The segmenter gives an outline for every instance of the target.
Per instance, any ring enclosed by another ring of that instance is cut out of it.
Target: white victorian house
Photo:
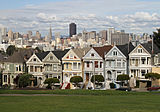
[[[129,52],[133,50],[134,48],[135,47],[131,44],[127,45],[129,44],[124,44],[126,45],[117,45],[112,48],[105,56],[105,62],[106,60],[105,67],[106,77],[108,81],[115,83],[117,80],[117,76],[121,74],[129,74],[128,71],[128,56]]]
[[[102,47],[94,47],[89,50],[87,54],[83,57],[84,67],[84,82],[86,86],[86,89],[89,85],[87,84],[90,84],[91,80],[91,77],[94,75],[103,75],[105,78],[104,73],[104,53],[110,52],[108,51],[113,47],[111,46],[104,46]]]
[[[137,79],[143,79],[145,78],[145,74],[151,72],[151,70],[153,63],[153,57],[160,52],[160,51],[156,45],[154,43],[153,47],[153,51],[152,48],[152,44],[150,43],[146,43],[144,44],[140,44],[136,47],[135,48],[129,55],[129,70],[130,76],[132,76],[136,78]]]

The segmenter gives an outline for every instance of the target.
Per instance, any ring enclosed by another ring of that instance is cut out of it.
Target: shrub
[[[45,80],[44,83],[44,84],[48,84],[47,88],[50,89],[51,89],[52,83],[54,86],[54,83],[59,83],[59,79],[55,78],[49,78]]]
[[[21,87],[26,87],[30,85],[31,84],[31,80],[29,79],[33,76],[30,74],[24,74],[20,76],[18,80],[18,85],[21,89]]]
[[[110,83],[110,88],[113,88],[111,89],[115,88],[115,84],[114,83]]]
[[[147,73],[145,76],[145,78],[149,78],[153,80],[160,79],[160,74],[156,73]]]
[[[77,87],[80,82],[83,82],[83,78],[80,76],[75,76],[71,77],[70,81],[71,83],[75,83],[75,84]]]
[[[101,82],[104,82],[104,77],[101,75],[93,75],[91,79],[91,82],[94,83],[94,79],[96,84],[97,82],[99,86],[100,81]],[[95,79],[94,78],[95,76]]]
[[[129,80],[129,75],[123,74],[122,75],[118,75],[117,77],[117,81],[122,81]]]

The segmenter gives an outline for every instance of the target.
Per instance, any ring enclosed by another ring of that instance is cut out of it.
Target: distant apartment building
[[[128,43],[129,41],[129,34],[122,32],[115,32],[117,33],[112,33],[111,36],[111,44],[114,45],[123,45]]]
[[[71,23],[70,25],[69,23],[69,35],[71,38],[74,34],[75,36],[77,32],[76,30],[78,30],[76,28],[76,24],[75,23]]]

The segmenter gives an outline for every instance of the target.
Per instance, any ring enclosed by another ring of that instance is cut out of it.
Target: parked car
[[[131,91],[131,88],[129,87],[121,87],[115,90],[126,91]]]
[[[156,91],[160,90],[160,86],[155,86],[147,88],[148,91]]]

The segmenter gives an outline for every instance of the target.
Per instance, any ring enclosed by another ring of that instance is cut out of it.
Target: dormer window
[[[36,58],[34,58],[33,61],[36,62]]]
[[[142,48],[138,48],[138,53],[142,53],[143,52]]]
[[[53,60],[53,56],[50,56],[50,60]]]
[[[70,58],[73,59],[73,55],[71,53]]]
[[[94,57],[94,53],[92,53],[91,56]]]
[[[117,51],[113,51],[113,56],[117,56],[118,52],[117,54]]]

